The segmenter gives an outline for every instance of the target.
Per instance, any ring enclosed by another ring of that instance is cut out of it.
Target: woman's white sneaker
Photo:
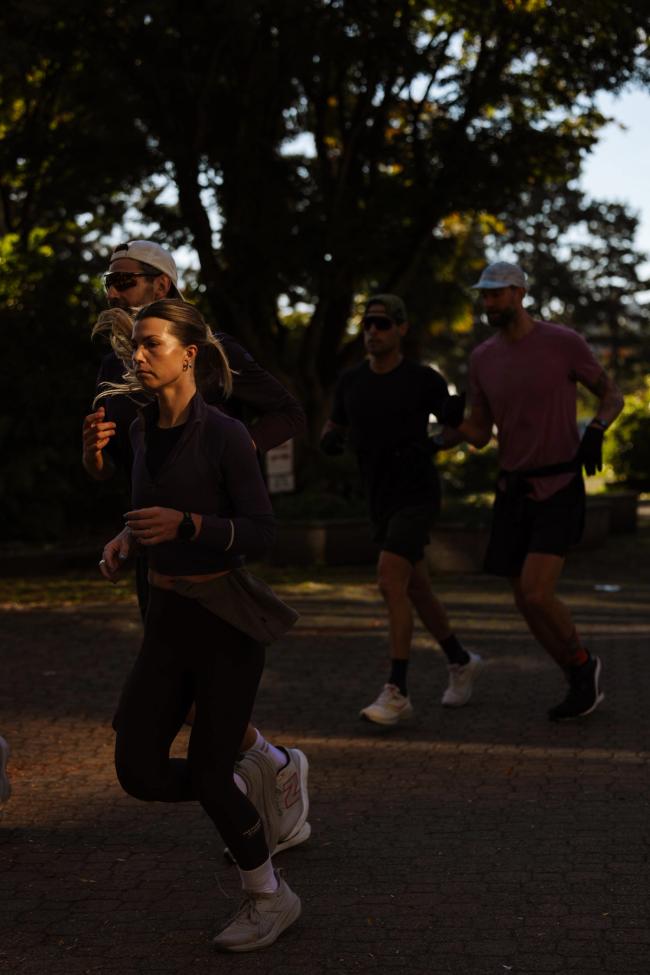
[[[277,872],[278,887],[275,892],[262,894],[245,891],[237,912],[226,927],[213,939],[213,944],[220,950],[232,952],[247,952],[267,947],[274,943],[281,933],[297,920],[301,913],[301,900]]]
[[[308,781],[309,763],[304,753],[298,749],[279,746],[287,754],[288,760],[287,765],[276,774],[276,785],[280,815],[280,826],[277,846],[271,854],[285,850],[305,842],[311,834],[311,827],[307,819],[309,808]]]

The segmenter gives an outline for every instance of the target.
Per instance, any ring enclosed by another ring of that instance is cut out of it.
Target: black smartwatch
[[[191,540],[197,531],[190,512],[183,512],[183,517],[178,527],[177,534],[178,538],[182,540]]]

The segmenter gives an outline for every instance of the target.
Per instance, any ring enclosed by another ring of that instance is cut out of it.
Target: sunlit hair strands
[[[133,319],[127,312],[120,308],[111,308],[101,312],[92,330],[91,337],[99,335],[107,337],[114,352],[127,369],[131,369]]]
[[[122,383],[107,383],[95,399],[95,404],[108,396],[150,393],[144,389],[133,369],[131,336],[134,324],[147,318],[159,318],[169,323],[171,333],[183,347],[195,344],[198,349],[194,369],[196,385],[201,392],[218,385],[226,398],[232,392],[232,372],[220,341],[214,336],[198,310],[192,305],[180,299],[161,299],[139,309],[133,320],[124,309],[114,308],[101,312],[92,334],[108,334],[113,349],[125,366]]]

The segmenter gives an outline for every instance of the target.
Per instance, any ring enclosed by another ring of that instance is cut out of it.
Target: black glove
[[[335,429],[330,429],[321,437],[320,446],[323,452],[330,456],[334,456],[342,454],[345,448],[345,436],[342,431]]]
[[[438,421],[443,425],[455,429],[463,422],[466,402],[466,394],[463,392],[456,395],[449,395],[437,417]]]
[[[598,426],[590,425],[585,430],[578,451],[578,459],[580,463],[584,468],[587,475],[594,475],[602,469],[602,447],[604,430]]]

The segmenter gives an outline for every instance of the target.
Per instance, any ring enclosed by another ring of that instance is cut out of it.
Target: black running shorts
[[[431,530],[438,514],[439,506],[428,504],[411,506],[400,509],[382,521],[375,523],[374,540],[379,543],[381,549],[401,556],[414,565],[423,559],[425,546],[429,543]]]
[[[571,546],[579,542],[583,534],[585,513],[585,499],[584,484],[581,476],[576,476],[570,484],[546,500],[536,501],[526,496],[512,498],[497,489],[493,507],[491,532],[485,558],[485,571],[498,576],[519,577],[526,557],[530,553],[551,554],[564,557]]]

